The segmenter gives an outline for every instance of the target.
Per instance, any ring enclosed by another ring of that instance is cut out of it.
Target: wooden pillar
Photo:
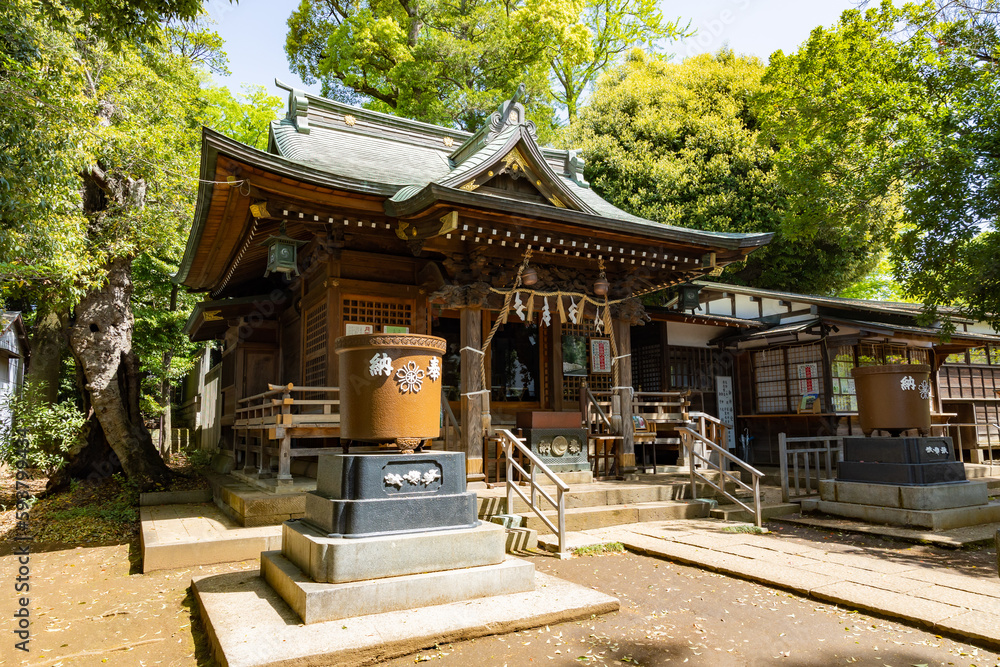
[[[618,370],[619,386],[615,391],[620,400],[621,434],[623,438],[621,452],[621,459],[619,463],[621,474],[634,473],[636,462],[634,443],[634,426],[632,418],[632,402],[633,398],[631,352],[631,324],[627,321],[616,319],[612,323],[616,342],[618,359],[616,363]]]
[[[484,433],[482,417],[483,407],[488,407],[488,395],[477,393],[483,390],[481,374],[482,355],[478,352],[482,345],[482,310],[478,307],[467,307],[460,310],[461,380],[461,446],[466,455],[467,482],[484,481]]]
[[[661,382],[659,391],[664,392],[672,390],[669,354],[669,346],[668,323],[667,321],[656,323],[659,325],[661,364],[660,368],[661,372]]]

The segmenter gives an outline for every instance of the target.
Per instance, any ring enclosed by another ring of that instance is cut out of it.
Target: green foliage
[[[42,0],[41,4],[49,16],[55,18],[66,32],[72,30],[75,22],[71,17],[77,13],[82,14],[82,21],[88,33],[116,48],[128,43],[137,44],[158,41],[161,37],[160,22],[171,19],[192,20],[201,12],[201,0]]]
[[[277,119],[284,105],[282,98],[269,94],[263,86],[243,84],[243,94],[234,97],[227,87],[214,87],[203,89],[202,96],[206,105],[202,113],[203,124],[236,140],[262,150],[266,149],[270,122]]]
[[[626,547],[620,542],[605,543],[585,546],[574,549],[573,554],[580,556],[588,556],[612,553],[623,553]]]
[[[651,48],[663,40],[681,37],[689,33],[678,21],[665,22],[654,0],[478,0],[460,3],[367,1],[349,4],[340,0],[303,0],[290,18],[286,49],[291,65],[305,82],[321,81],[324,95],[423,121],[458,126],[474,132],[523,80],[527,89],[525,103],[545,142],[554,136],[555,120],[553,102],[565,106],[570,120],[575,120],[582,93],[627,50],[638,45]]]
[[[40,399],[40,391],[26,383],[20,395],[7,395],[0,403],[0,407],[7,407],[13,415],[12,425],[0,422],[0,461],[13,469],[24,452],[30,467],[42,470],[46,475],[50,475],[60,468],[64,461],[64,454],[73,446],[80,443],[85,417],[72,402],[61,402],[50,405]],[[25,451],[18,451],[19,432],[23,432]]]
[[[600,74],[615,64],[622,55],[632,48],[643,47],[653,49],[659,41],[676,39],[692,35],[688,25],[682,27],[680,19],[665,22],[654,0],[584,0],[582,22],[590,36],[577,30],[568,31],[550,52],[551,73],[555,81],[552,92],[554,99],[565,107],[571,124],[576,120],[581,95],[594,84]]]
[[[45,301],[55,310],[70,310],[83,294],[103,284],[105,263],[116,256],[132,259],[134,328],[133,349],[140,357],[145,411],[158,415],[162,382],[176,380],[189,368],[194,349],[181,330],[196,297],[174,292],[170,278],[183,251],[197,193],[201,124],[210,124],[259,148],[266,142],[267,122],[276,117],[277,99],[253,88],[241,99],[201,85],[211,71],[225,71],[221,39],[202,21],[176,21],[160,25],[137,45],[131,32],[110,43],[97,25],[73,10],[45,11],[29,0],[13,0],[0,14],[0,189],[0,300],[15,299],[30,311]],[[147,12],[166,7],[180,8],[183,3],[117,3],[88,3],[89,8],[139,6]],[[135,197],[121,204],[108,193],[131,187]],[[123,323],[132,321],[133,313],[119,313]],[[101,177],[103,188],[91,187]]]
[[[757,103],[764,67],[757,59],[738,56],[729,51],[694,57],[678,64],[635,50],[622,66],[605,75],[574,130],[587,158],[587,174],[595,189],[611,202],[634,214],[673,225],[722,232],[774,232],[778,235],[767,247],[754,253],[746,263],[729,268],[722,279],[766,288],[818,293],[831,292],[846,286],[869,269],[868,248],[859,249],[853,237],[833,232],[808,238],[785,233],[784,220],[790,209],[789,199],[774,164],[775,147],[760,141],[760,121]]]
[[[192,448],[186,451],[186,456],[189,463],[195,468],[204,468],[209,466],[212,460],[214,454],[212,451],[194,448]]]
[[[995,228],[1000,206],[1000,153],[995,149],[1000,132],[1000,89],[996,75],[999,6],[995,0],[966,2],[912,5],[897,9],[887,2],[862,14],[854,9],[844,13],[837,27],[817,30],[795,55],[774,54],[766,76],[765,136],[781,148],[776,161],[793,202],[788,227],[801,237],[822,237],[831,232],[845,234],[877,251],[900,230],[893,248],[904,294],[924,302],[932,313],[941,304],[959,305],[970,316],[1000,325],[1000,270],[995,260],[1000,244]]]
[[[721,532],[747,534],[766,534],[770,531],[768,529],[749,524],[741,524],[739,525],[726,526],[721,529]]]
[[[337,0],[303,0],[289,19],[286,49],[291,66],[307,84],[320,80],[324,95],[354,103],[367,100],[372,108],[424,121],[452,125],[475,131],[523,79],[527,87],[526,106],[535,112],[535,121],[541,129],[550,113],[544,54],[559,39],[569,39],[568,33],[584,30],[575,20],[579,12],[578,0],[533,0],[501,2],[480,0],[458,3],[425,3],[376,0],[348,3]]]
[[[92,114],[82,93],[84,81],[81,69],[75,64],[76,53],[72,37],[53,28],[49,19],[35,11],[29,0],[12,0],[0,16],[0,193],[0,290],[7,293],[56,284],[63,290],[62,298],[71,298],[94,281],[99,259],[84,241],[81,231],[86,224],[79,207],[80,171],[86,163],[92,137],[76,130]]]

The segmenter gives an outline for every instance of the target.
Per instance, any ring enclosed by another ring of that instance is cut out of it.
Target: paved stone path
[[[588,544],[621,542],[630,550],[774,586],[816,599],[904,620],[944,633],[963,637],[995,647],[1000,646],[1000,580],[994,572],[982,577],[942,570],[930,564],[883,559],[846,545],[826,544],[811,546],[770,535],[722,532],[723,524],[708,519],[638,524],[596,529],[568,535],[571,548]],[[551,536],[539,536],[539,542],[551,541]]]

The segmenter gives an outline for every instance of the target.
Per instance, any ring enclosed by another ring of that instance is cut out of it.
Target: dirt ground
[[[622,603],[621,612],[590,620],[444,646],[385,663],[394,666],[434,660],[447,665],[604,664],[677,665],[889,665],[899,667],[926,665],[1000,666],[997,653],[899,623],[849,611],[760,585],[628,553],[578,557],[564,561],[540,554],[531,558],[539,570],[618,596]],[[14,651],[10,629],[2,627],[0,651],[4,665],[56,666],[61,665],[191,666],[211,664],[207,639],[188,588],[192,575],[257,569],[256,561],[138,575],[136,542],[108,546],[59,548],[34,553],[31,558],[32,636],[29,655]],[[860,547],[875,550],[887,558],[916,558],[986,577],[997,575],[987,567],[994,557],[992,549],[953,551],[771,523],[772,539],[822,541],[836,548]],[[15,602],[10,584],[2,583],[0,589],[9,591],[0,603],[0,616],[9,626]],[[0,565],[0,582],[14,581],[16,562],[7,555]]]

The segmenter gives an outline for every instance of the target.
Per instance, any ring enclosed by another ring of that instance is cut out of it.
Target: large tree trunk
[[[142,421],[139,409],[139,391],[138,362],[131,348],[133,321],[130,302],[132,293],[131,259],[118,257],[106,264],[108,281],[101,289],[88,292],[76,308],[76,320],[69,333],[70,347],[85,381],[84,387],[94,416],[99,423],[105,439],[128,477],[139,484],[167,481],[171,473],[155,448],[150,435]],[[85,447],[76,458],[84,455],[90,447]]]
[[[62,357],[67,345],[65,330],[67,319],[65,313],[58,310],[49,302],[43,300],[39,305],[30,339],[31,355],[26,380],[38,390],[37,399],[51,405],[57,401]]]

